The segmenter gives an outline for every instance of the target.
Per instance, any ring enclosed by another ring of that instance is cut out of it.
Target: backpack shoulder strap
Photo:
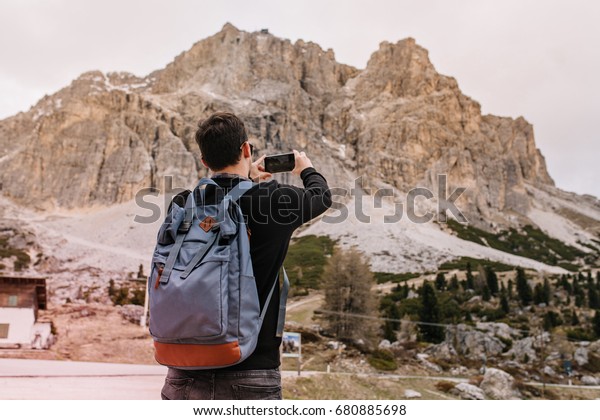
[[[169,280],[172,271],[185,237],[191,226],[193,219],[193,213],[195,204],[194,201],[194,194],[188,194],[186,199],[184,220],[182,222],[178,230],[176,240],[167,258],[160,280],[160,284],[167,284]]]
[[[283,332],[285,323],[286,308],[289,289],[289,285],[290,286],[288,277],[284,267],[282,265],[283,275],[283,283],[280,297],[280,301],[278,318],[276,334],[276,337],[282,337]]]
[[[258,184],[253,182],[243,180],[245,181],[241,181],[235,186],[227,193],[226,197],[229,197],[233,201],[237,201],[244,194]]]
[[[276,333],[276,337],[282,337],[283,332],[285,323],[285,319],[287,300],[289,289],[289,280],[286,272],[284,267],[282,265],[283,275],[283,279],[284,279],[280,296],[280,302],[277,323]],[[261,326],[265,316],[271,300],[273,294],[277,284],[279,280],[279,272],[268,295],[263,308],[260,315],[260,322]]]

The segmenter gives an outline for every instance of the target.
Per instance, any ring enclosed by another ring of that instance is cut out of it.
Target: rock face
[[[483,380],[480,385],[481,389],[486,393],[486,395],[493,399],[499,400],[520,399],[521,395],[515,387],[515,382],[513,377],[509,374],[501,370],[494,368],[488,368],[485,373]]]
[[[507,356],[513,356],[517,361],[522,362],[534,361],[537,360],[537,354],[534,348],[535,339],[532,337],[527,337],[513,342],[512,348],[507,352]]]
[[[383,42],[362,71],[336,62],[332,50],[324,51],[316,44],[300,40],[294,43],[263,33],[246,33],[227,23],[220,32],[195,44],[163,69],[141,78],[125,73],[86,72],[65,89],[43,99],[30,110],[0,122],[0,178],[5,196],[30,206],[74,208],[118,203],[132,199],[140,189],[148,187],[164,188],[164,178],[171,175],[175,186],[188,187],[204,172],[193,136],[197,121],[217,110],[233,111],[243,118],[254,143],[264,153],[296,148],[306,150],[333,185],[347,185],[354,177],[364,176],[365,185],[394,186],[405,192],[416,186],[437,187],[437,174],[448,175],[449,192],[453,186],[469,187],[461,199],[466,212],[476,221],[493,222],[503,210],[525,216],[531,204],[525,184],[553,187],[542,156],[536,148],[531,125],[521,118],[515,120],[481,114],[479,104],[462,94],[455,79],[439,74],[430,62],[427,51],[410,38],[394,43]]]
[[[376,184],[381,181],[391,184],[405,191],[417,185],[437,186],[437,174],[448,174],[449,185],[469,187],[465,197],[471,208],[484,217],[493,219],[489,210],[514,210],[520,213],[526,212],[530,204],[525,191],[524,182],[552,184],[542,156],[535,147],[532,127],[522,117],[516,120],[491,116],[482,116],[479,104],[461,93],[455,79],[438,74],[429,60],[427,51],[408,38],[395,44],[384,42],[371,57],[365,70],[349,81],[341,92],[341,97],[328,107],[324,125],[327,130],[326,135],[335,138],[345,138],[354,148],[358,173],[370,174],[371,183]]]
[[[455,352],[468,358],[476,360],[482,360],[487,357],[500,355],[503,351],[505,345],[498,339],[485,332],[475,330],[464,324],[459,324],[454,328],[447,329],[446,334],[445,343],[450,345],[454,348]],[[439,348],[444,349],[443,346]]]

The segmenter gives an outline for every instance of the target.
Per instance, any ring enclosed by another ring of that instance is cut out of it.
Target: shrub
[[[371,366],[379,370],[388,371],[392,371],[397,369],[397,364],[393,354],[389,351],[380,349],[376,349],[368,358],[368,361]]]
[[[399,273],[377,272],[373,272],[375,279],[378,284],[389,282],[398,283],[415,278],[421,275],[418,273],[406,272],[408,273]]]
[[[522,256],[552,265],[555,265],[568,263],[579,257],[585,256],[585,252],[549,236],[539,229],[530,225],[524,226],[520,231],[512,228],[495,233],[485,231],[469,225],[464,225],[453,220],[448,220],[448,226],[456,233],[459,238],[503,251],[509,253]]]
[[[456,384],[452,382],[446,381],[440,381],[435,384],[436,389],[440,391],[445,393],[449,393],[454,388]]]
[[[286,268],[290,283],[292,288],[301,287],[306,287],[316,289],[320,288],[320,281],[329,256],[332,255],[335,242],[326,236],[307,235],[299,238],[293,239],[289,246],[284,265]]]
[[[571,329],[567,329],[566,332],[567,336],[570,340],[581,341],[592,341],[594,340],[594,336],[592,332],[590,331],[585,330],[582,328],[573,328]]]

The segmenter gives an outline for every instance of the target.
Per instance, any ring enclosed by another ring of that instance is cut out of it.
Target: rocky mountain
[[[0,192],[11,201],[42,212],[90,211],[131,202],[137,192],[149,186],[164,190],[164,178],[171,176],[176,187],[190,187],[198,177],[205,174],[193,136],[198,121],[219,109],[234,112],[243,118],[255,147],[267,153],[296,149],[305,150],[334,187],[349,188],[358,177],[371,194],[375,188],[393,187],[399,200],[411,189],[420,185],[437,191],[439,174],[447,174],[449,195],[456,187],[467,188],[456,202],[473,226],[495,232],[531,224],[581,251],[590,252],[600,232],[600,202],[592,196],[580,196],[557,189],[548,173],[543,156],[536,147],[532,126],[524,119],[482,115],[479,104],[462,93],[455,79],[437,73],[425,50],[409,38],[396,43],[382,42],[363,70],[336,62],[333,51],[325,51],[316,44],[299,40],[294,43],[262,31],[249,34],[227,23],[220,32],[193,45],[167,66],[141,78],[128,73],[85,72],[69,86],[41,100],[28,111],[0,121]],[[448,243],[431,237],[430,231],[451,241],[462,241],[446,229],[430,224],[416,242],[407,240],[405,227],[374,224],[370,232],[348,223],[312,227],[307,231],[342,238],[342,243],[356,243],[375,256],[374,265],[382,271],[402,271],[413,267],[406,264],[418,254],[423,261],[417,267],[426,268],[456,254],[507,260],[506,252],[486,253],[484,244],[448,252]],[[393,240],[380,251],[369,248],[377,240],[367,235],[390,234]],[[435,200],[424,204],[424,208],[435,208]],[[351,206],[354,197],[340,198]]]

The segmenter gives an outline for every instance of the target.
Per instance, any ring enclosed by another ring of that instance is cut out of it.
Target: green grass
[[[458,259],[446,262],[440,265],[438,270],[449,270],[456,269],[465,270],[468,262],[471,264],[472,270],[476,270],[479,265],[491,267],[494,271],[499,272],[505,272],[514,270],[515,266],[510,265],[499,262],[489,260],[485,259],[479,259],[468,257],[463,256]]]
[[[457,397],[447,394],[443,394],[435,389],[435,381],[425,377],[421,379],[400,379],[384,377],[365,377],[342,373],[333,373],[328,375],[324,374],[316,376],[286,376],[283,380],[283,399],[310,400],[397,400],[403,397],[405,390],[412,389],[422,393],[422,398],[427,400],[440,399],[456,399]]]
[[[562,262],[557,264],[558,266],[567,270],[571,272],[577,272],[582,268],[578,265],[566,262]]]
[[[530,225],[525,226],[519,231],[513,228],[495,233],[491,233],[475,227],[474,226],[464,225],[453,220],[449,220],[448,225],[452,230],[456,232],[459,238],[486,246],[486,245],[505,252],[539,261],[554,266],[564,263],[571,263],[577,258],[583,257],[588,254],[578,249],[549,236],[539,229]]]
[[[418,273],[414,273],[410,272],[404,273],[399,273],[377,272],[373,272],[375,279],[378,284],[389,282],[398,283],[418,277],[422,274]]]
[[[328,258],[332,253],[335,242],[326,236],[307,235],[299,238],[293,239],[291,243],[284,263],[292,288],[304,288],[319,289],[321,276]]]

